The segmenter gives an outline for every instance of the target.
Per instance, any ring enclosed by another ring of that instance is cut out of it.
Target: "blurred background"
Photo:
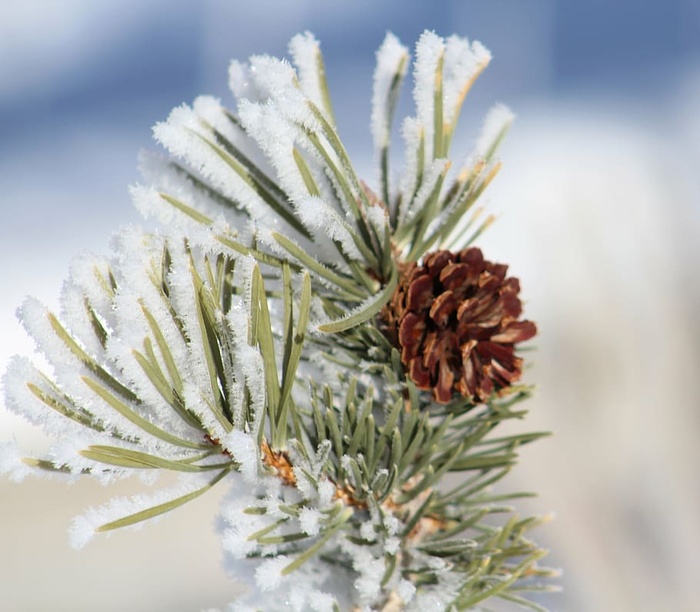
[[[468,98],[453,156],[468,152],[486,110],[496,101],[506,102],[519,116],[502,151],[504,169],[484,198],[501,219],[480,242],[490,259],[507,262],[521,280],[528,315],[541,329],[528,379],[540,386],[526,428],[555,430],[556,436],[525,450],[507,486],[540,492],[522,511],[557,514],[536,536],[551,552],[548,564],[563,568],[563,593],[541,599],[555,611],[697,611],[700,497],[699,460],[700,327],[695,319],[700,299],[698,244],[700,229],[700,4],[694,0],[592,0],[566,3],[553,0],[325,1],[126,0],[27,0],[0,5],[0,371],[11,354],[33,350],[13,312],[29,292],[54,307],[71,258],[83,250],[106,251],[111,233],[121,224],[141,222],[128,200],[127,185],[137,180],[136,151],[151,145],[149,128],[175,106],[205,92],[231,102],[226,88],[228,60],[262,52],[283,56],[292,34],[310,29],[322,42],[339,127],[354,160],[370,182],[375,179],[368,126],[374,52],[389,29],[411,48],[423,29],[477,38],[493,51],[494,60]],[[98,539],[79,552],[69,548],[66,530],[73,515],[133,489],[128,483],[106,489],[85,481],[70,486],[31,478],[20,485],[0,480],[0,606],[1,610],[184,611],[225,605],[236,589],[223,574],[212,524],[219,500],[215,492],[140,530]],[[45,443],[27,425],[0,410],[0,440],[16,438],[29,454]],[[410,95],[403,95],[402,110],[411,112]]]

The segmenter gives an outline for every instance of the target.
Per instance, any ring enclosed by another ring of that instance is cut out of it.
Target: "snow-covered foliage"
[[[97,532],[138,525],[190,501],[224,480],[231,486],[218,523],[228,571],[235,577],[247,576],[255,592],[250,605],[266,610],[434,610],[469,609],[492,595],[522,603],[518,588],[546,573],[535,564],[544,553],[523,535],[538,521],[511,516],[504,524],[484,519],[511,510],[487,489],[514,464],[516,447],[543,434],[486,437],[499,422],[525,414],[513,408],[530,390],[517,384],[483,402],[457,396],[447,405],[435,403],[407,374],[382,314],[406,268],[437,247],[465,248],[483,230],[469,210],[499,168],[494,152],[513,116],[502,105],[493,109],[473,154],[450,182],[449,149],[465,95],[491,57],[479,43],[425,32],[417,44],[414,77],[415,116],[404,120],[405,168],[394,187],[387,154],[397,96],[408,67],[409,51],[390,33],[377,54],[371,122],[380,180],[375,192],[358,178],[336,129],[319,44],[309,32],[291,39],[292,63],[263,55],[232,64],[228,77],[237,103],[235,112],[208,96],[177,108],[153,132],[168,154],[141,157],[146,184],[132,187],[134,203],[147,216],[156,216],[167,229],[157,234],[127,228],[117,236],[111,256],[78,258],[64,287],[58,316],[30,297],[21,308],[21,319],[52,367],[43,374],[25,358],[14,358],[4,378],[8,407],[43,428],[56,441],[44,458],[24,458],[12,444],[0,445],[0,469],[18,480],[37,468],[70,476],[89,475],[108,481],[136,473],[179,472],[178,486],[146,496],[114,500],[74,520],[72,543],[81,547]],[[465,472],[463,482],[448,491],[438,485],[449,472]],[[231,609],[254,609],[239,601]]]

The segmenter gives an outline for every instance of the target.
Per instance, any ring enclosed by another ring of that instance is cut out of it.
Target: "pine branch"
[[[144,173],[151,186],[132,189],[135,204],[146,214],[160,216],[166,229],[157,234],[123,230],[111,259],[80,259],[66,285],[62,319],[28,299],[22,320],[55,371],[49,376],[17,357],[5,377],[8,407],[44,427],[57,441],[45,457],[24,458],[3,446],[0,465],[20,476],[31,470],[90,475],[106,480],[151,470],[177,471],[182,480],[174,490],[112,503],[86,513],[73,527],[74,544],[82,545],[95,533],[134,525],[188,504],[223,481],[233,488],[221,507],[221,541],[230,563],[256,563],[256,584],[266,610],[282,609],[274,592],[283,587],[299,605],[319,609],[472,609],[492,597],[540,610],[525,594],[546,588],[551,571],[537,564],[545,554],[528,537],[542,519],[518,517],[512,504],[529,493],[492,490],[516,464],[519,448],[548,434],[541,432],[499,434],[501,423],[526,417],[521,405],[532,393],[520,380],[524,364],[519,345],[536,335],[536,324],[523,319],[518,280],[471,245],[492,222],[474,205],[501,167],[495,153],[513,117],[503,106],[491,111],[470,160],[453,176],[448,155],[465,96],[491,57],[479,43],[425,33],[417,43],[414,77],[415,116],[404,121],[405,164],[396,188],[389,171],[391,125],[410,56],[391,34],[380,48],[374,82],[372,128],[380,179],[377,196],[357,175],[336,127],[319,43],[307,33],[289,43],[294,65],[262,55],[231,66],[231,86],[239,101],[233,110],[206,96],[176,110],[153,131],[170,156],[143,158]],[[337,585],[354,583],[349,594]]]

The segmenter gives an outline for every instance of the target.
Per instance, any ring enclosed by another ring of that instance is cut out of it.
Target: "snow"
[[[145,219],[156,218],[162,223],[171,227],[186,227],[192,223],[192,219],[182,211],[170,205],[163,198],[155,187],[151,185],[147,185],[135,184],[130,187],[129,191],[134,205],[138,211]],[[183,188],[179,186],[175,189],[166,189],[169,194],[181,201],[187,202],[188,199],[182,197]],[[144,172],[147,176],[151,174],[149,171]]]
[[[283,580],[289,580],[288,576],[286,579],[282,576],[282,570],[294,560],[285,555],[280,555],[274,558],[267,559],[260,564],[257,569],[255,575],[257,584],[262,591],[268,591],[279,588]]]
[[[244,100],[239,103],[238,110],[242,124],[251,136],[266,154],[275,168],[280,185],[292,201],[298,201],[309,194],[295,163],[292,154],[299,132],[299,128],[287,120],[277,106],[273,102],[259,103],[253,103],[248,100]]]
[[[407,70],[409,54],[408,49],[402,45],[397,37],[389,32],[377,52],[377,61],[373,79],[373,86],[371,128],[375,149],[379,150],[389,145],[390,129],[387,102],[393,80],[397,75],[404,76]]]
[[[245,491],[239,490],[237,499],[230,501],[223,506],[221,516],[224,522],[224,527],[220,535],[222,548],[233,559],[245,559],[248,555],[257,551],[259,547],[257,542],[249,538],[250,535],[268,527],[272,521],[266,515],[247,512],[244,510],[257,507],[256,501],[252,495],[246,495]]]
[[[310,31],[293,36],[289,44],[289,50],[297,70],[298,79],[302,90],[308,98],[314,102],[319,109],[325,111],[321,85],[321,75],[319,69],[319,62],[321,58],[320,44]]]
[[[467,89],[475,77],[491,60],[491,54],[478,40],[471,43],[465,38],[450,35],[446,42],[444,55],[443,78],[444,112],[444,122],[452,124],[456,117]]]
[[[413,218],[418,212],[422,210],[440,178],[447,170],[450,164],[450,160],[442,158],[431,161],[426,165],[421,186],[412,201],[410,202],[406,216],[407,221]]]
[[[252,73],[256,82],[289,120],[299,125],[316,132],[321,132],[321,127],[317,119],[313,115],[308,103],[309,99],[298,85],[296,71],[286,60],[282,60],[265,55],[257,55],[250,59]]]
[[[251,73],[251,69],[248,63],[234,60],[229,63],[229,87],[235,98],[239,100],[261,101],[265,99],[266,95],[264,91],[258,87]]]
[[[205,485],[210,476],[209,474],[182,477],[177,485],[166,490],[162,490],[148,495],[144,494],[115,498],[102,506],[90,508],[72,521],[69,533],[71,545],[77,549],[84,547],[98,532],[100,527],[111,522],[150,508],[193,492]],[[158,521],[164,515],[159,515],[145,521],[141,521],[124,528],[131,529],[141,529],[145,524]]]
[[[419,151],[421,146],[421,142],[425,137],[424,128],[420,121],[414,117],[406,117],[402,124],[401,133],[404,141],[405,157],[400,181],[401,199],[401,206],[397,214],[398,223],[402,223],[406,216],[406,210],[413,198],[417,189]]]
[[[9,361],[3,377],[3,383],[6,407],[29,422],[39,427],[47,434],[51,436],[69,435],[80,431],[81,427],[72,421],[63,417],[57,412],[48,409],[29,389],[28,385],[32,384],[41,389],[46,387],[46,380],[26,357],[13,356]],[[55,395],[49,392],[50,397]]]
[[[308,196],[298,203],[296,207],[296,212],[305,225],[316,232],[321,231],[333,241],[337,241],[350,259],[359,260],[363,259],[353,238],[354,230],[341,216],[336,210],[323,199],[317,196]]]
[[[323,518],[323,514],[315,508],[311,507],[304,507],[300,513],[299,520],[302,531],[310,536],[314,536],[318,534],[321,527],[321,522]]]
[[[256,485],[261,484],[260,466],[261,467],[260,453],[256,439],[254,437],[239,430],[232,430],[226,437],[224,441],[225,447],[231,451],[234,456],[234,460],[240,464],[240,472],[246,482],[252,485]]]
[[[513,112],[504,104],[497,104],[489,111],[484,120],[482,129],[477,141],[475,149],[477,158],[490,158],[494,147],[499,143],[514,120],[515,116]]]
[[[8,475],[11,480],[17,483],[21,482],[29,475],[34,475],[36,471],[22,462],[22,455],[15,441],[4,441],[0,443],[0,475]]]
[[[373,205],[365,209],[367,219],[369,223],[376,231],[379,243],[382,245],[388,225],[388,214],[385,208],[380,205]]]
[[[325,508],[331,505],[333,498],[336,492],[336,487],[331,481],[327,480],[320,481],[318,490],[319,496],[319,507]]]
[[[214,142],[214,136],[191,107],[183,105],[172,111],[167,121],[156,124],[153,131],[156,139],[175,157],[183,161],[198,174],[205,178],[215,190],[244,208],[252,218],[269,227],[285,226],[248,182],[234,167],[238,167],[238,162],[231,160],[229,155]]]
[[[445,45],[444,40],[431,31],[425,31],[420,37],[416,46],[416,59],[414,65],[414,98],[416,106],[417,118],[423,129],[425,136],[426,160],[433,160],[433,145],[436,77],[440,58],[444,55]]]

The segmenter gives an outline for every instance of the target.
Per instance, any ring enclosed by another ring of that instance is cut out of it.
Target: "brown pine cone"
[[[509,386],[521,377],[522,359],[514,355],[515,344],[532,338],[536,333],[535,323],[528,321],[518,321],[522,308],[518,295],[520,288],[517,278],[506,278],[507,266],[485,261],[480,249],[471,247],[455,253],[444,250],[428,254],[421,265],[411,263],[400,269],[401,277],[394,295],[381,313],[387,335],[401,351],[401,358],[410,378],[419,389],[431,390],[437,403],[448,403],[456,392],[467,398],[483,401],[489,398],[493,392]]]

